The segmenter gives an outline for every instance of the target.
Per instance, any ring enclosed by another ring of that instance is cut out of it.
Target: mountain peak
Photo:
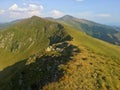
[[[33,19],[37,20],[44,19],[38,16],[34,16],[36,15],[33,16],[29,19]]]
[[[39,18],[41,17],[35,15],[30,18]]]
[[[60,18],[66,19],[69,19],[74,18],[74,17],[70,15],[66,15]]]
[[[29,18],[24,19],[19,22],[19,23],[16,24],[19,26],[21,25],[22,28],[25,24],[28,24],[31,25],[32,24],[33,25],[34,24],[35,25],[35,24],[45,23],[48,22],[49,23],[47,19],[38,16],[33,16]],[[27,25],[26,28],[27,28]],[[23,26],[22,26],[23,25]]]

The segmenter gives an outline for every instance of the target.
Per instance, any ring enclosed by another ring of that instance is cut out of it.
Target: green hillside
[[[72,27],[52,21],[34,16],[33,17],[26,19],[20,21],[16,23],[0,33],[0,66],[1,70],[0,75],[0,90],[119,90],[120,88],[120,56],[119,58],[120,52],[120,46],[113,45],[95,38],[89,36],[83,32],[79,31]]]
[[[0,69],[2,69],[7,66],[19,61],[19,60],[27,58],[29,56],[42,51],[43,50],[51,44],[56,43],[54,42],[59,42],[68,38],[69,40],[69,36],[64,32],[64,28],[59,24],[55,22],[52,22],[48,20],[45,20],[41,18],[34,16],[33,17],[21,21],[12,25],[6,29],[1,31],[0,34],[0,58],[1,62],[0,65]],[[51,39],[51,43],[50,41]]]
[[[84,19],[80,19],[67,15],[62,17],[54,20],[56,20],[56,21],[64,23],[73,27],[76,29],[81,30],[89,35],[94,37],[108,42],[113,44],[120,45],[120,37],[116,36],[116,34],[120,33],[119,31],[116,31],[118,30],[110,26],[104,25],[90,21]]]

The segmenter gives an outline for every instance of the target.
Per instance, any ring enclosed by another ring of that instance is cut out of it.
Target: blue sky
[[[34,15],[40,16],[43,17],[53,17],[57,18],[67,14],[72,15],[79,18],[82,18],[94,21],[105,24],[109,24],[120,25],[120,0],[0,0],[0,22],[6,22],[11,21],[17,19],[25,18],[30,17]]]

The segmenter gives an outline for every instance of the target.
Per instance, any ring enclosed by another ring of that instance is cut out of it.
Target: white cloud
[[[39,10],[41,11],[45,8],[41,5],[29,4],[28,10],[32,11],[36,11]]]
[[[6,11],[4,10],[0,10],[0,14],[4,13]]]
[[[10,8],[9,6],[9,10],[13,11],[18,9],[18,5],[17,4],[13,4]]]
[[[24,7],[20,7],[16,4],[13,4],[12,6],[8,8],[7,12],[10,16],[10,18],[22,18],[29,17],[35,15],[40,16],[42,11],[44,10],[44,7],[41,5],[31,4],[27,5]]]
[[[64,13],[58,10],[55,10],[51,11],[52,16],[56,17],[60,17],[64,15]]]

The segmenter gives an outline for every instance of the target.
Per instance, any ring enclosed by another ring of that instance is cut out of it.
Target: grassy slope
[[[120,56],[119,58],[120,51],[120,47],[118,46],[113,45],[97,39],[93,38],[89,36],[84,33],[74,29],[71,27],[65,26],[66,29],[65,29],[67,33],[71,35],[73,38],[73,40],[69,42],[67,43],[69,43],[76,46],[80,49],[80,53],[70,57],[72,57],[71,61],[61,64],[55,68],[59,69],[57,70],[63,70],[63,76],[61,77],[56,81],[55,81],[48,83],[47,81],[47,85],[43,86],[42,89],[47,90],[77,90],[75,89],[82,90],[110,90],[119,90],[120,88],[120,74],[119,76],[120,70],[119,66],[120,64]],[[7,82],[10,78],[11,77],[18,72],[19,73],[25,71],[26,73],[25,75],[27,84],[29,85],[29,83],[34,83],[37,79],[39,82],[38,77],[40,80],[40,75],[42,78],[42,74],[44,76],[45,80],[49,79],[49,73],[51,72],[46,72],[46,69],[45,70],[45,74],[36,69],[39,67],[44,70],[44,68],[47,68],[46,66],[49,66],[49,64],[54,68],[55,63],[52,63],[52,61],[54,61],[54,56],[51,60],[49,56],[48,62],[44,64],[42,68],[41,67],[39,63],[42,59],[38,60],[38,62],[34,65],[30,64],[29,66],[25,66],[25,62],[18,62],[21,63],[17,65],[17,64],[10,68],[8,67],[10,70],[9,72],[5,73],[2,74],[2,77],[6,75],[11,73],[11,75],[5,79],[1,78],[4,79],[1,81]],[[13,78],[14,81],[14,78],[17,80],[18,73],[16,77]],[[14,69],[15,67],[17,71],[14,72]],[[62,58],[55,58],[57,60],[58,60]],[[29,76],[33,75],[33,77],[32,78]],[[63,58],[63,60],[64,62],[65,58]],[[12,74],[11,71],[13,71],[13,72]],[[31,78],[31,80],[28,79]],[[34,70],[32,71],[29,70]]]
[[[18,23],[18,26],[16,25],[9,28],[5,31],[2,31],[1,35],[5,35],[1,40],[5,38],[6,37],[10,38],[8,37],[9,36],[5,34],[9,33],[12,34],[13,32],[14,36],[11,42],[10,43],[11,45],[9,46],[5,46],[7,47],[6,51],[5,49],[1,50],[1,56],[0,54],[1,63],[0,68],[3,68],[7,66],[12,64],[13,63],[14,63],[19,60],[23,59],[36,52],[40,52],[36,49],[38,48],[37,45],[34,44],[33,48],[32,46],[31,49],[27,50],[27,49],[30,45],[31,43],[35,41],[36,42],[35,36],[36,37],[37,33],[33,28],[32,30],[31,26],[27,26],[27,28],[28,29],[23,29],[26,28],[26,26],[23,25],[27,25],[25,24],[29,22],[33,23],[30,21],[26,20],[26,23],[25,20],[22,22]],[[15,46],[14,43],[16,44],[17,41],[21,46],[21,48],[15,52],[11,52],[12,45],[12,43],[14,47]],[[44,40],[40,39],[42,40],[39,42],[41,42],[43,42],[43,44],[41,43],[42,44],[38,47],[40,48],[38,49],[42,48],[40,46],[43,46],[44,46],[48,43],[45,42],[47,41],[43,39]],[[31,42],[27,39],[31,38],[33,39],[35,39]],[[43,37],[45,36],[41,36],[41,39],[42,37],[45,38]],[[5,42],[6,44],[8,43],[6,42]],[[22,44],[26,43],[25,44],[25,45]],[[23,28],[20,27],[22,26]],[[41,31],[40,33],[42,33]]]
[[[93,38],[89,36],[84,33],[77,31],[73,31],[73,30],[69,28],[68,34],[69,32],[71,36],[72,34],[73,38],[74,36],[75,42],[79,43],[84,46],[91,49],[95,52],[105,55],[111,57],[115,57],[119,58],[120,47],[115,45],[110,44],[100,40]]]
[[[75,30],[69,27],[67,27],[68,29],[68,33],[74,37],[73,41],[69,42],[79,47],[81,51],[82,52],[75,56],[74,56],[73,60],[68,63],[69,64],[64,65],[61,67],[64,71],[64,76],[57,82],[50,83],[50,84],[45,86],[43,89],[46,90],[67,90],[77,90],[75,89],[82,90],[119,90],[120,88],[120,74],[119,76],[120,70],[119,66],[120,64],[120,56],[119,58],[120,52],[120,47],[118,46],[113,45],[99,40],[91,37],[81,32]]]
[[[64,31],[60,24],[44,19],[34,16],[31,18],[30,18],[23,20],[19,21],[21,22],[16,23],[9,27],[7,29],[0,32],[0,63],[0,70],[1,70],[6,67],[19,61],[20,60],[22,60],[32,55],[40,52],[47,48],[50,43],[50,39],[48,38],[52,38],[55,39],[53,43],[57,41],[60,41],[64,39],[67,35]],[[59,36],[59,40],[58,38]]]

